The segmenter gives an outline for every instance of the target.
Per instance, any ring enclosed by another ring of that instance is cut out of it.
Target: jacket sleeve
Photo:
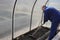
[[[44,12],[44,23],[48,21],[48,13],[46,12]]]

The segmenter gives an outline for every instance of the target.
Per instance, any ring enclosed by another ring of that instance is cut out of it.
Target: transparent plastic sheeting
[[[14,38],[29,31],[30,31],[30,20],[32,7],[35,1],[36,0],[18,0],[16,8],[15,15],[18,15],[18,17],[15,17],[15,28],[14,31],[15,29],[14,34]],[[32,26],[31,30],[37,27],[39,23],[41,20],[42,11],[41,8],[43,4],[46,0],[37,0],[37,2],[34,9],[32,21],[32,25],[31,28]],[[20,3],[20,1],[21,1],[21,2]]]
[[[30,26],[30,22],[31,12],[32,7],[35,1],[36,0],[18,0],[17,3],[15,13],[15,17],[14,30],[14,38],[29,31]],[[12,20],[11,22],[12,17],[11,19],[12,15],[12,13],[13,5],[15,0],[0,0],[0,40],[11,40],[11,39],[12,34],[11,36],[12,29],[11,24]],[[41,12],[42,14],[41,9],[41,7],[45,1],[46,0],[38,0],[34,10],[33,17],[32,21],[33,19],[32,24],[32,29],[36,27],[37,27],[37,26],[39,22],[41,17]]]
[[[11,32],[12,31],[11,28],[12,30],[11,23],[11,19],[12,11],[14,0],[0,0],[0,40],[11,40],[11,35],[12,37]]]
[[[60,12],[60,0],[49,0],[48,6],[53,7],[59,10]]]
[[[30,17],[31,17],[31,10],[34,3],[35,2],[35,0],[19,0],[17,1],[16,10],[15,9],[14,38],[29,31],[29,28],[30,28]],[[11,32],[12,32],[12,29],[11,29],[11,16],[12,16],[12,8],[13,8],[13,5],[15,0],[0,0],[0,40],[11,40]],[[34,12],[33,12],[33,19],[32,19],[32,29],[36,28],[41,20],[41,16],[42,16],[42,10],[41,10],[42,5],[44,5],[47,0],[37,0],[37,2],[34,9]],[[57,0],[55,1],[55,0],[54,1],[49,1],[49,3],[50,5],[49,6],[51,6],[52,5],[53,7],[55,7],[55,5],[53,5],[54,4],[54,2],[60,3],[59,2],[57,2]],[[47,22],[45,26],[47,25],[48,27],[51,23],[49,21],[48,23]],[[55,8],[60,9],[59,7],[60,7],[57,3],[58,6]],[[51,3],[51,2],[53,2]],[[59,1],[59,0],[58,0]],[[58,7],[58,8],[57,7]]]

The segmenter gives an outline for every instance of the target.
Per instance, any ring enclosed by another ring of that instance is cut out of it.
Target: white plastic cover
[[[30,25],[30,24],[31,10],[34,2],[36,1],[34,0],[18,0],[17,3],[15,13],[15,19],[14,32],[14,38],[29,31]],[[13,5],[15,0],[0,0],[0,40],[11,40],[11,27],[12,29],[11,25],[11,21],[12,11]],[[45,4],[46,0],[38,0],[35,6],[33,14],[32,25],[32,29],[36,28],[41,20],[42,12],[41,7]],[[49,4],[50,6],[53,5],[51,6],[58,8],[56,9],[60,9],[60,8],[59,4],[60,0],[50,0]],[[47,25],[49,28],[50,23],[48,22],[45,26]],[[56,4],[56,5],[55,6],[55,4]]]

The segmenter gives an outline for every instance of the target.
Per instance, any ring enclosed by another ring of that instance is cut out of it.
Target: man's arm
[[[45,12],[44,15],[44,23],[48,21],[48,16]]]
[[[44,15],[44,23],[43,24],[48,21],[48,16],[47,12],[48,12],[46,8],[48,8],[44,5],[43,4],[42,8]]]

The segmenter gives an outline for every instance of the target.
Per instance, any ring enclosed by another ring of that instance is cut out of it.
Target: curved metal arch
[[[32,20],[32,19],[34,8],[37,1],[38,0],[35,0],[35,1],[32,8],[31,13],[30,24],[30,30],[31,32]]]
[[[14,7],[13,5],[12,17],[12,40],[14,39],[14,14],[17,1],[18,0],[15,0]]]

